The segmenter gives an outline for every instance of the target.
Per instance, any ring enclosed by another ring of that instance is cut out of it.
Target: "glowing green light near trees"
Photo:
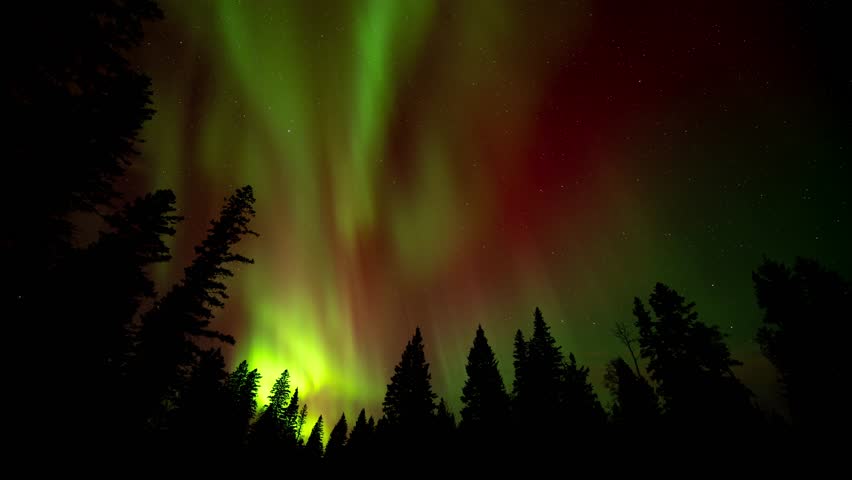
[[[603,364],[621,349],[606,330],[613,320],[629,318],[632,296],[645,295],[655,281],[665,281],[699,304],[704,320],[723,322],[735,312],[756,323],[749,272],[765,254],[777,258],[838,250],[851,241],[830,216],[849,189],[824,184],[825,195],[806,205],[761,204],[745,197],[751,190],[722,190],[748,177],[769,198],[801,198],[788,192],[843,175],[771,177],[794,158],[820,157],[816,168],[830,168],[836,150],[816,127],[776,136],[787,142],[770,151],[768,133],[792,127],[771,122],[802,117],[784,98],[765,97],[740,106],[735,118],[703,112],[729,102],[721,83],[731,69],[717,74],[650,53],[669,50],[670,37],[646,35],[654,49],[618,29],[600,27],[611,19],[593,2],[432,2],[417,0],[379,0],[318,2],[221,0],[214,2],[164,1],[165,21],[151,26],[138,60],[154,81],[156,117],[144,127],[143,160],[129,173],[146,179],[145,189],[173,188],[185,220],[174,242],[175,260],[167,272],[157,272],[161,284],[178,275],[223,197],[237,185],[252,184],[257,199],[254,229],[262,236],[242,243],[239,249],[258,263],[237,271],[218,327],[238,338],[229,360],[246,359],[263,374],[259,397],[264,400],[275,378],[286,368],[313,416],[355,418],[362,407],[376,415],[393,367],[416,325],[421,325],[435,388],[457,411],[466,355],[478,323],[483,324],[507,382],[511,381],[511,341],[516,328],[530,329],[533,308],[540,306],[557,339],[600,379]],[[750,361],[761,358],[747,328],[733,331],[735,356]],[[791,234],[773,211],[792,211],[803,226]],[[790,243],[765,252],[766,235],[781,230]],[[739,159],[747,157],[755,171],[744,171]],[[821,229],[818,246],[809,232]]]

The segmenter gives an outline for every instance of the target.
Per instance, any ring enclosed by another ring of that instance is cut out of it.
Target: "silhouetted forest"
[[[679,451],[724,462],[740,455],[784,457],[798,439],[847,423],[848,409],[829,400],[828,389],[838,388],[842,335],[834,335],[833,325],[850,321],[849,281],[805,258],[790,266],[767,259],[752,273],[756,301],[765,316],[754,338],[775,368],[789,406],[789,416],[763,411],[733,369],[737,365],[719,329],[701,321],[693,303],[662,282],[633,300],[633,318],[615,323],[614,334],[624,345],[624,356],[609,361],[603,381],[614,401],[602,406],[583,361],[557,344],[542,311],[535,309],[529,329],[495,341],[514,342],[513,365],[499,365],[483,328],[472,332],[464,385],[459,395],[463,406],[456,416],[433,390],[421,329],[414,331],[393,371],[378,419],[362,409],[355,420],[332,411],[307,430],[308,405],[286,371],[280,373],[268,398],[257,398],[260,373],[244,361],[228,371],[219,345],[236,343],[234,337],[211,328],[211,320],[228,299],[226,283],[235,265],[254,263],[237,251],[240,240],[255,233],[251,228],[254,198],[250,185],[238,189],[224,201],[181,279],[165,292],[157,292],[148,272],[152,265],[171,260],[167,243],[182,219],[175,214],[175,194],[163,189],[124,201],[114,187],[135,155],[139,128],[152,114],[150,80],[129,66],[125,52],[142,41],[142,23],[163,15],[151,0],[123,2],[57,3],[57,14],[43,18],[34,6],[17,6],[16,18],[39,20],[50,35],[29,34],[27,21],[11,27],[31,44],[10,59],[6,96],[10,115],[6,187],[3,191],[3,252],[10,282],[2,292],[10,344],[6,367],[17,371],[6,388],[13,441],[47,452],[86,449],[90,458],[122,459],[138,463],[174,458],[189,463],[242,462],[269,470],[298,465],[308,468],[355,469],[401,461],[419,470],[461,461],[498,468],[501,463],[548,459],[563,470],[594,457],[648,468]],[[82,211],[100,218],[103,226],[96,242],[75,247],[71,215]],[[507,369],[513,370],[511,389],[503,380]]]

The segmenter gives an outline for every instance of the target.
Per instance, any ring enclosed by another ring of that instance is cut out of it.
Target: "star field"
[[[259,237],[240,245],[257,263],[235,273],[232,299],[216,321],[239,340],[228,359],[247,359],[264,375],[261,398],[285,367],[315,413],[355,415],[362,406],[376,414],[393,366],[416,324],[422,327],[436,391],[458,409],[464,362],[477,325],[482,323],[510,382],[512,334],[531,325],[533,309],[539,305],[564,349],[592,368],[592,380],[599,383],[606,360],[626,353],[610,332],[615,320],[629,321],[633,296],[646,297],[656,281],[666,282],[695,303],[703,321],[723,327],[735,356],[746,363],[739,374],[770,405],[777,394],[773,373],[752,339],[760,319],[749,276],[764,256],[783,261],[809,255],[850,277],[849,77],[837,56],[840,22],[825,5],[789,6],[776,2],[637,2],[440,2],[407,1],[221,2],[162,2],[167,20],[151,25],[135,61],[152,76],[157,114],[143,131],[142,161],[133,168],[133,189],[174,188],[186,219],[174,246],[177,259],[186,263],[222,198],[240,184],[254,186]],[[161,283],[178,276],[182,263],[157,272]]]

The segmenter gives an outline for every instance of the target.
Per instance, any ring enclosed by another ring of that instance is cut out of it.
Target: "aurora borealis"
[[[142,133],[141,159],[133,166],[130,190],[175,189],[184,221],[173,249],[179,262],[158,273],[161,284],[177,277],[224,197],[243,183],[255,187],[258,237],[239,246],[257,264],[238,270],[217,326],[238,338],[228,360],[246,359],[263,374],[261,399],[285,367],[314,415],[355,417],[362,406],[376,416],[390,374],[415,326],[422,327],[436,391],[458,411],[466,355],[479,323],[496,349],[505,381],[511,382],[511,341],[515,329],[530,330],[533,309],[539,305],[564,349],[592,368],[592,381],[600,383],[604,361],[625,353],[609,332],[615,320],[629,320],[633,296],[647,297],[655,281],[664,281],[695,302],[703,321],[723,327],[734,355],[746,363],[739,374],[764,402],[773,403],[774,374],[752,339],[760,319],[749,276],[764,256],[784,261],[808,255],[849,277],[852,270],[850,215],[850,87],[847,61],[839,57],[840,18],[821,5],[793,7],[777,2],[609,2],[247,1],[161,1],[167,19],[148,26],[145,46],[135,52],[137,64],[153,78],[155,116]]]

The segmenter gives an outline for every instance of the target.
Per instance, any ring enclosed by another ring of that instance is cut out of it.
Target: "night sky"
[[[255,187],[258,239],[245,239],[239,249],[257,262],[235,272],[229,304],[218,314],[217,327],[237,337],[237,345],[225,353],[231,363],[246,359],[263,374],[261,399],[285,367],[315,416],[355,415],[363,407],[376,416],[394,365],[417,324],[422,327],[435,390],[458,412],[466,356],[479,323],[498,354],[504,380],[511,386],[511,345],[515,329],[531,330],[533,309],[539,305],[560,344],[588,366],[601,395],[604,362],[627,352],[610,333],[614,320],[630,321],[633,296],[647,297],[656,281],[663,281],[697,304],[700,319],[724,330],[735,357],[746,363],[737,372],[767,406],[780,404],[773,371],[752,340],[760,320],[749,276],[765,256],[790,263],[797,255],[813,257],[849,278],[852,271],[850,215],[850,90],[849,55],[840,45],[843,16],[821,2],[706,2],[300,1],[175,1],[160,2],[167,19],[148,26],[144,45],[133,59],[153,80],[155,117],[142,132],[141,158],[132,168],[127,191],[174,188],[184,221],[173,246],[177,261],[156,272],[162,290],[179,275],[225,196],[244,183]]]

